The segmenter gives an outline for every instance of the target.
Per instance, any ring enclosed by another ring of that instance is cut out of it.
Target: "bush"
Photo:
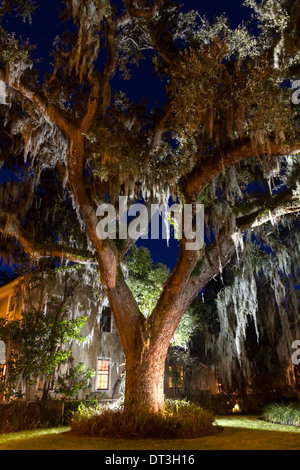
[[[263,414],[263,418],[267,421],[279,424],[290,425],[300,427],[300,403],[282,404],[274,403],[267,406],[264,410]]]
[[[166,404],[165,410],[158,413],[151,413],[140,408],[133,406],[126,407],[125,410],[122,405],[115,409],[111,409],[106,406],[98,405],[94,407],[80,406],[71,419],[71,429],[78,434],[82,435],[123,438],[188,438],[199,437],[214,433],[216,429],[213,425],[213,415],[196,405],[188,402],[176,401],[173,402],[169,400]]]
[[[71,401],[52,400],[48,401],[36,401],[32,402],[20,401],[13,401],[9,403],[0,403],[0,433],[9,432],[15,432],[43,428],[64,426],[68,424],[70,415],[78,408],[80,402],[76,401]]]

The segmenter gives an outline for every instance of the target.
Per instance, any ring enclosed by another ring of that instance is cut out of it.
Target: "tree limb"
[[[160,147],[160,146],[162,135],[166,130],[166,126],[165,125],[167,121],[170,116],[170,108],[166,107],[163,111],[157,118],[155,122],[153,141],[152,145],[154,149]]]
[[[52,122],[54,123],[65,132],[68,136],[72,134],[73,130],[73,125],[63,114],[58,107],[53,104],[49,103],[46,99],[38,95],[36,91],[32,91],[19,81],[15,80],[11,82],[4,69],[0,69],[0,80],[8,84],[8,86],[20,93],[23,97],[27,99],[34,104],[48,122]]]
[[[251,142],[241,142],[240,145],[223,150],[221,149],[217,149],[211,154],[204,158],[199,156],[199,162],[195,168],[188,174],[182,177],[179,184],[185,199],[186,203],[190,203],[203,193],[206,188],[213,179],[229,167],[237,163],[252,157],[265,157],[270,155],[273,157],[279,157],[292,154],[300,151],[300,146],[299,142],[291,145],[278,143],[270,143],[269,148],[259,148],[259,155],[256,155]]]
[[[115,19],[111,20],[105,17],[105,31],[107,44],[108,60],[105,66],[103,74],[103,115],[105,115],[107,107],[110,105],[111,96],[110,81],[114,74],[117,66],[117,52],[116,29],[116,23]]]
[[[98,108],[100,96],[100,82],[97,76],[94,74],[93,78],[90,80],[92,88],[88,99],[87,108],[86,112],[79,126],[83,134],[88,132],[93,122],[96,113]]]
[[[236,250],[232,237],[233,234],[227,234],[224,229],[219,235],[217,241],[213,242],[211,246],[206,249],[209,251],[209,257],[204,256],[201,261],[200,272],[200,276],[192,276],[186,286],[186,303],[190,303],[208,283],[212,279],[230,262]],[[293,194],[293,190],[286,190],[274,197],[266,199],[264,198],[260,201],[261,207],[257,205],[255,211],[250,207],[249,213],[237,218],[236,223],[237,230],[243,232],[252,228],[260,226],[267,223],[278,223],[281,218],[286,215],[300,212],[300,205],[299,200]]]
[[[282,216],[295,213],[300,211],[300,204],[299,199],[296,198],[292,189],[287,189],[272,197],[264,198],[255,201],[255,205],[249,211],[246,215],[241,215],[236,221],[238,230],[243,231],[257,227],[269,222],[276,223]]]
[[[0,231],[4,236],[13,238],[21,244],[24,250],[32,259],[51,258],[58,258],[68,260],[80,264],[87,264],[96,263],[96,259],[88,252],[61,244],[55,243],[39,243],[35,242],[33,238],[21,225],[16,219],[17,218],[11,216],[5,218],[5,222],[2,217],[0,225]]]
[[[162,331],[169,331],[172,338],[176,328],[182,316],[182,312],[186,311],[192,302],[198,295],[201,290],[231,261],[236,249],[236,247],[232,238],[233,233],[229,234],[223,229],[220,233],[215,241],[201,253],[197,252],[186,252],[184,240],[177,265],[164,287],[164,290],[152,314],[149,319],[151,326],[153,340],[163,343]],[[281,217],[291,213],[300,212],[300,203],[291,190],[287,190],[273,198],[262,198],[256,206],[255,211],[250,203],[248,215],[244,207],[244,215],[236,220],[236,225],[237,230],[244,231],[256,226],[264,224],[268,222],[278,222]],[[262,216],[260,212],[266,208],[266,201],[273,206]],[[195,267],[200,274],[195,274]],[[167,329],[162,327],[168,325]],[[209,256],[205,255],[209,252]]]

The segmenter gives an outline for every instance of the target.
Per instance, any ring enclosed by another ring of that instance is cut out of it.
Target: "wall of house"
[[[218,384],[215,369],[198,362],[196,358],[192,358],[188,361],[185,361],[184,365],[179,362],[175,363],[172,361],[166,361],[166,369],[164,385],[165,391],[165,396],[168,398],[181,398],[185,397],[196,398],[203,395],[203,393],[214,394],[218,394]]]
[[[189,381],[189,392],[191,396],[196,396],[204,391],[209,392],[213,394],[218,394],[218,383],[216,375],[216,371],[212,368],[200,363],[192,365],[194,366],[191,369]]]
[[[18,285],[19,280],[17,279],[0,288],[0,318],[4,318],[7,317],[11,320],[13,320],[20,317],[21,313],[21,305],[19,305],[15,298],[15,290]],[[7,370],[6,363],[8,358],[10,346],[0,339],[0,377],[1,379],[6,376]],[[2,401],[4,397],[0,393],[0,401]]]
[[[121,387],[124,359],[122,344],[112,316],[111,318],[109,331],[103,331],[102,318],[103,310],[109,306],[106,299],[101,305],[90,308],[90,313],[87,321],[82,330],[82,336],[86,338],[82,344],[74,343],[71,348],[74,364],[84,363],[87,370],[89,368],[96,370],[96,376],[91,379],[90,388],[79,393],[79,398],[85,398],[88,394],[90,397],[119,398],[122,392]],[[109,361],[108,379],[103,388],[99,388],[99,374],[101,373],[98,369],[99,361]],[[76,297],[78,293],[74,291],[74,300],[76,303]],[[79,298],[82,298],[80,293]]]

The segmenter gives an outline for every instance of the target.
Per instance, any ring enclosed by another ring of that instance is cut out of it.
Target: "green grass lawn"
[[[220,432],[214,435],[196,439],[168,440],[140,440],[108,439],[93,437],[78,437],[69,432],[69,428],[49,429],[6,434],[0,434],[0,450],[278,450],[300,450],[300,428],[285,426],[264,422],[256,417],[229,416],[216,418],[216,424],[222,428]]]

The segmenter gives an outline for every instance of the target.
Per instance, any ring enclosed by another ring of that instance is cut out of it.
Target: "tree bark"
[[[164,377],[166,354],[150,348],[144,353],[142,358],[134,351],[127,355],[126,360],[126,372],[125,395],[125,407],[130,408],[132,405],[138,408],[141,408],[149,412],[158,412],[164,408]]]

